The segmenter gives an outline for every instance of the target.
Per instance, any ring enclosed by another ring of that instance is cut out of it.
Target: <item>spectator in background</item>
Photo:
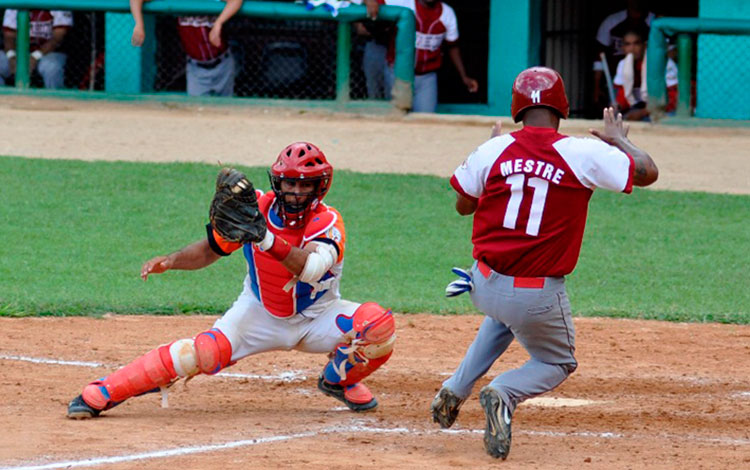
[[[42,78],[46,89],[58,89],[64,87],[64,74],[67,55],[58,50],[73,22],[72,12],[57,10],[31,10],[29,14],[30,24],[30,52],[29,73],[37,72]],[[3,24],[4,50],[0,55],[0,79],[4,85],[8,79],[16,73],[17,10],[9,9],[4,13]]]
[[[627,0],[627,8],[607,16],[599,26],[596,37],[596,55],[593,66],[594,76],[593,96],[594,108],[594,114],[601,115],[601,110],[610,105],[606,92],[607,88],[604,79],[604,65],[600,59],[600,52],[605,53],[611,76],[615,76],[615,68],[618,62],[624,58],[625,54],[623,47],[624,34],[629,31],[639,31],[643,38],[647,38],[654,15],[649,10],[647,0]]]
[[[387,66],[387,54],[393,27],[392,23],[381,21],[368,20],[355,23],[355,27],[358,35],[368,38],[364,46],[362,62],[362,67],[366,82],[368,98],[373,99],[382,99],[389,95],[390,90],[386,90],[386,84],[385,77]]]
[[[243,4],[243,0],[224,0],[226,4],[219,17],[201,16],[178,16],[178,30],[183,47],[187,55],[186,71],[187,93],[191,96],[232,96],[234,91],[235,61],[228,46],[226,36],[223,32],[223,27],[226,22],[237,13]],[[145,38],[145,33],[142,10],[143,2],[148,0],[130,0],[131,12],[135,21],[131,42],[135,46],[141,46]]]
[[[405,7],[414,10],[416,21],[415,68],[413,103],[412,112],[436,112],[438,88],[437,71],[442,65],[442,52],[441,48],[444,42],[451,60],[468,91],[473,93],[478,91],[478,82],[466,74],[465,69],[457,42],[459,37],[456,17],[452,7],[438,0],[365,0],[369,17],[376,20],[380,4]],[[386,74],[386,92],[388,98],[394,81],[391,65]],[[392,47],[387,61],[392,64],[394,55]]]
[[[649,113],[646,107],[647,98],[646,50],[646,42],[639,31],[629,31],[624,34],[623,41],[623,49],[626,55],[617,65],[616,73],[613,80],[615,88],[617,105],[625,120],[636,121],[649,120]],[[677,91],[677,64],[668,56],[666,70],[666,80],[668,96],[668,102],[665,111],[669,113],[674,111],[676,107]]]

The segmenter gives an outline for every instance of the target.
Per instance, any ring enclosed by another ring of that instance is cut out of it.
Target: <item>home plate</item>
[[[590,400],[550,397],[536,397],[525,401],[524,404],[528,404],[533,406],[552,407],[575,407],[592,405],[600,402]]]

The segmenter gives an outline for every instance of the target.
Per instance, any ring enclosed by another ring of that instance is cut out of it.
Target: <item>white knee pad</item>
[[[196,353],[193,339],[182,339],[177,341],[176,341],[169,346],[169,351],[175,371],[179,377],[193,376],[199,372]]]

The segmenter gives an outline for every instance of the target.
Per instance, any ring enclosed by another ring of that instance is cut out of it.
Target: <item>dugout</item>
[[[439,73],[439,113],[508,116],[513,78],[525,67],[542,64],[558,69],[566,80],[573,117],[599,117],[591,98],[595,37],[599,24],[609,14],[624,8],[627,0],[602,2],[595,0],[447,0],[458,16],[462,55],[468,73],[480,82],[480,92],[468,94],[448,60]],[[357,37],[343,22],[360,20],[350,12],[341,13],[338,21],[326,13],[313,12],[308,16],[255,17],[241,14],[229,25],[241,65],[234,96],[254,100],[259,104],[370,110],[389,109],[389,102],[367,100],[361,68],[362,50]],[[64,44],[68,57],[64,91],[38,90],[22,86],[19,91],[62,96],[83,96],[84,91],[92,92],[88,97],[170,100],[190,100],[184,96],[184,56],[174,34],[174,18],[182,9],[173,5],[151,16],[153,37],[159,39],[137,50],[128,44],[132,22],[126,0],[0,0],[0,12],[5,8],[26,8],[75,7],[75,28]],[[702,118],[750,120],[750,99],[745,99],[745,83],[750,77],[750,38],[743,29],[733,35],[691,31],[686,82],[694,84],[694,90],[681,96],[697,96],[686,112]],[[644,0],[655,14],[667,17],[698,17],[700,21],[731,18],[750,27],[750,3],[746,0]],[[410,67],[404,57],[400,71],[403,84],[408,85]],[[218,9],[216,1],[186,0],[178,5],[210,5]],[[246,4],[256,5],[290,2],[248,0]],[[13,88],[5,87],[0,93],[14,93]],[[156,1],[150,4],[170,4],[171,0]]]
[[[510,107],[510,90],[516,74],[527,67],[540,64],[552,67],[560,71],[566,82],[573,117],[597,117],[598,110],[594,110],[590,91],[593,83],[592,64],[596,55],[595,37],[598,27],[605,17],[626,7],[626,0],[602,2],[595,0],[482,0],[465,2],[446,0],[455,10],[458,19],[462,52],[467,71],[480,81],[480,93],[472,96],[456,84],[460,82],[453,67],[444,66],[439,75],[439,113],[508,115]],[[699,11],[699,0],[644,0],[655,15],[675,17],[696,17]],[[732,0],[701,0],[702,12],[709,3],[711,12],[731,11],[720,5]]]

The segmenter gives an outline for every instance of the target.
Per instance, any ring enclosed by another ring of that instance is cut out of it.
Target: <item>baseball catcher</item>
[[[343,219],[337,210],[322,203],[331,186],[334,170],[320,149],[308,142],[297,142],[283,149],[269,171],[272,190],[263,194],[239,171],[224,168],[217,177],[215,194],[210,206],[206,237],[167,256],[158,256],[146,262],[141,269],[141,278],[171,270],[189,270],[202,268],[241,249],[248,264],[242,294],[211,329],[158,347],[104,378],[91,382],[69,403],[67,416],[74,419],[92,418],[134,396],[161,389],[180,379],[200,374],[215,374],[244,357],[268,351],[295,350],[325,354],[327,359],[316,384],[321,392],[341,401],[354,412],[373,410],[379,403],[362,381],[390,358],[395,340],[395,322],[391,311],[373,302],[361,304],[340,299],[339,284],[342,273],[346,238]]]

